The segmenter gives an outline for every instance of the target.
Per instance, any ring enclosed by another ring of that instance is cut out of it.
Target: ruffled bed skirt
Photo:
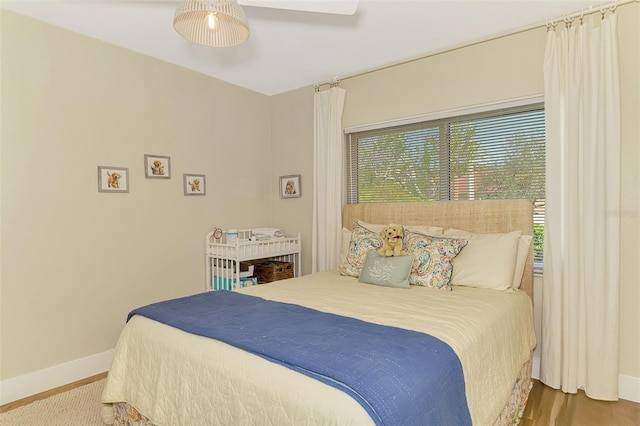
[[[522,417],[530,391],[533,385],[531,375],[532,359],[530,358],[528,362],[524,364],[520,371],[519,376],[514,384],[510,398],[493,426],[509,426],[518,425]],[[126,402],[112,404],[114,424],[112,425],[119,426],[155,426],[150,420]]]

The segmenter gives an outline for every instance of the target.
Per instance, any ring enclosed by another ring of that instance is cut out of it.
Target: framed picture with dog
[[[184,190],[184,196],[199,195],[206,195],[206,188],[205,175],[197,174],[183,174]]]
[[[112,192],[129,193],[129,169],[120,167],[98,166],[98,192]]]
[[[169,179],[171,174],[170,163],[170,157],[166,156],[152,155],[144,155],[145,165],[145,178],[160,178]]]
[[[297,198],[301,197],[301,174],[295,175],[279,176],[279,186],[280,198]]]

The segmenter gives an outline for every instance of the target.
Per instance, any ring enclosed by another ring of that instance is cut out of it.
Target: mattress
[[[156,424],[226,424],[373,424],[372,420],[358,403],[346,393],[289,369],[214,340],[189,334],[136,315],[126,325],[118,342],[102,400],[104,404],[103,417],[106,423],[112,421],[111,403],[127,402]],[[475,425],[493,424],[509,399],[515,381],[535,345],[531,300],[524,292],[458,287],[449,292],[422,287],[399,289],[359,283],[355,278],[340,276],[335,270],[238,290],[244,293],[272,300],[297,304],[326,312],[349,316],[374,323],[395,326],[430,334],[448,343],[459,357],[464,371],[468,407]]]

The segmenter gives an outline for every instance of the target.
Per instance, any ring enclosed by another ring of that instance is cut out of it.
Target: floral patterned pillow
[[[452,260],[467,245],[467,240],[463,239],[435,237],[407,231],[404,236],[403,242],[406,251],[414,256],[412,272],[408,279],[411,285],[425,286],[445,290],[451,290],[450,282],[453,268]]]
[[[367,252],[371,250],[377,250],[382,247],[382,234],[371,231],[355,222],[353,225],[349,250],[345,260],[340,267],[340,274],[348,276],[359,277],[362,268],[366,259]]]

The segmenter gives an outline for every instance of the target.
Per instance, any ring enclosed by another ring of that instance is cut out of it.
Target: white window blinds
[[[348,135],[347,160],[347,189],[348,203],[444,200],[528,199],[535,205],[534,224],[534,251],[537,262],[542,260],[542,236],[544,219],[545,129],[543,104],[535,104],[393,127],[352,133]]]

